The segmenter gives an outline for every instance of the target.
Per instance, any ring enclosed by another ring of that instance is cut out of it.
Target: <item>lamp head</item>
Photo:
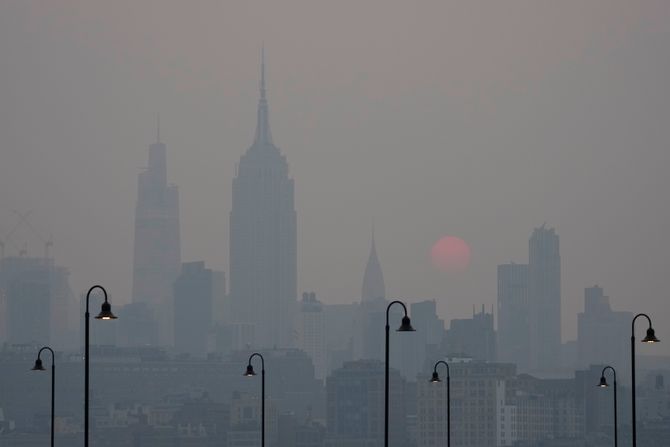
[[[603,374],[603,376],[601,376],[598,386],[599,387],[604,388],[609,386],[606,379]]]
[[[415,331],[415,329],[411,326],[411,322],[409,317],[407,316],[403,316],[401,326],[396,330],[399,332],[403,332],[407,331],[407,332],[411,331]]]
[[[439,379],[439,374],[435,370],[432,374],[432,378],[430,379],[430,383],[437,383],[441,382],[440,377]]]
[[[35,364],[32,369],[34,371],[44,371],[46,370],[43,365],[42,361],[39,357],[37,360],[36,358]]]
[[[658,343],[661,341],[655,336],[655,332],[652,327],[648,327],[647,332],[645,338],[641,341],[644,343]]]
[[[94,318],[104,320],[110,320],[117,319],[117,318],[111,311],[111,305],[106,301],[102,304],[100,313]]]
[[[246,372],[242,375],[246,377],[251,377],[256,375],[256,374],[251,364],[248,364],[246,368]]]

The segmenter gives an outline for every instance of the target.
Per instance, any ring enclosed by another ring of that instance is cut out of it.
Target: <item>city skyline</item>
[[[583,20],[572,16],[571,8],[540,6],[528,10],[529,17],[550,22],[551,35],[525,26],[502,42],[519,65],[510,68],[486,47],[491,42],[485,28],[471,44],[487,57],[468,57],[446,38],[463,27],[432,31],[445,52],[409,53],[424,44],[425,33],[406,41],[395,39],[383,25],[379,41],[369,40],[363,48],[379,56],[378,64],[365,60],[363,52],[349,48],[373,16],[372,9],[363,8],[359,22],[351,18],[352,35],[338,44],[330,27],[315,35],[314,45],[297,44],[299,33],[310,28],[302,22],[293,22],[277,7],[259,4],[239,12],[247,25],[255,16],[265,28],[268,51],[275,129],[300,188],[296,190],[299,232],[298,291],[314,289],[323,303],[348,303],[357,300],[368,244],[369,219],[376,218],[376,236],[389,296],[437,300],[438,314],[449,319],[469,316],[471,303],[494,304],[496,296],[495,266],[510,261],[523,262],[528,233],[545,221],[561,234],[563,262],[563,340],[575,339],[583,288],[599,283],[608,290],[614,310],[632,310],[633,303],[654,314],[667,314],[662,260],[668,248],[663,233],[669,218],[660,191],[666,190],[667,144],[663,95],[664,49],[658,46],[666,11],[653,3],[584,10]],[[169,145],[169,178],[181,186],[183,260],[205,260],[211,268],[228,272],[227,217],[234,167],[253,127],[258,53],[263,36],[241,43],[224,37],[242,33],[224,13],[227,29],[190,38],[171,29],[179,15],[212,23],[199,11],[171,5],[160,11],[138,5],[138,18],[154,15],[166,24],[152,28],[157,38],[130,49],[117,30],[128,29],[127,39],[141,38],[144,27],[94,6],[80,8],[81,21],[45,9],[3,5],[3,29],[14,36],[39,28],[33,39],[2,38],[9,72],[0,87],[15,110],[3,110],[4,155],[0,180],[2,188],[0,231],[7,233],[13,209],[33,209],[41,218],[39,228],[54,234],[54,254],[69,271],[76,296],[94,280],[108,284],[117,304],[131,301],[132,214],[137,168],[145,163],[145,142],[153,140],[153,120],[157,110],[163,114],[163,138]],[[431,244],[447,233],[464,238],[473,248],[472,265],[462,276],[435,272],[427,257]],[[537,31],[553,51],[551,58],[524,40]],[[453,10],[435,9],[450,21],[469,17],[469,6]],[[272,23],[274,14],[299,27],[296,33],[284,32]],[[593,126],[581,126],[573,117],[575,110],[589,112]],[[485,19],[492,32],[510,24],[511,17],[503,13],[499,23]],[[401,22],[406,9],[388,10],[389,24]],[[70,45],[87,32],[96,48]],[[396,57],[418,69],[401,70],[392,63]],[[90,30],[90,19],[104,17],[100,30]],[[576,36],[573,45],[561,44],[562,32]],[[100,72],[81,62],[90,56],[101,66]],[[599,83],[612,66],[618,69],[612,80]],[[112,69],[119,57],[129,72]],[[597,16],[602,27],[595,31],[588,26]],[[172,53],[185,57],[171,69]],[[71,113],[53,114],[55,104]],[[83,98],[95,91],[100,102]],[[70,64],[79,64],[81,72],[70,72]],[[221,48],[221,62],[210,58]],[[424,11],[415,17],[431,21]],[[567,22],[571,31],[556,29]],[[81,262],[95,255],[97,263]]]
[[[83,444],[146,447],[563,447],[660,446],[670,439],[670,369],[668,264],[670,216],[670,3],[666,0],[550,0],[462,1],[164,0],[25,0],[0,2],[0,386],[0,447]]]

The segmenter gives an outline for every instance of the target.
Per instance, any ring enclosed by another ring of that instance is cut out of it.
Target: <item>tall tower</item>
[[[366,302],[381,298],[385,298],[386,294],[383,274],[377,254],[373,228],[371,243],[371,246],[368,261],[366,265],[362,286],[361,301]]]
[[[145,305],[156,320],[158,331],[158,340],[138,340],[140,344],[157,343],[165,345],[173,345],[172,324],[172,286],[179,273],[181,264],[178,193],[177,186],[167,184],[166,147],[160,140],[160,126],[158,122],[157,131],[157,141],[149,147],[148,167],[138,175],[138,194],[136,207],[133,274],[133,302]]]
[[[530,353],[530,369],[536,371],[547,371],[555,368],[559,365],[561,350],[561,271],[559,247],[559,237],[553,228],[548,229],[543,226],[534,230],[529,241],[529,264],[528,271],[529,293]]]
[[[235,324],[248,324],[253,328],[255,340],[248,340],[254,347],[286,347],[293,344],[292,328],[297,296],[297,244],[296,213],[294,203],[294,181],[289,177],[287,160],[272,140],[269,123],[268,104],[266,97],[264,58],[261,62],[260,98],[258,105],[256,133],[253,143],[242,156],[232,186],[232,209],[230,215],[230,293],[231,310]]]

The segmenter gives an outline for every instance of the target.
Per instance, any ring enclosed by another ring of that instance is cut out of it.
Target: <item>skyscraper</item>
[[[373,230],[371,238],[370,250],[363,277],[361,292],[361,300],[358,314],[356,318],[356,336],[354,342],[354,358],[359,359],[383,359],[384,351],[384,334],[383,329],[385,325],[387,305],[385,283],[380,263],[377,254]],[[395,322],[400,320],[399,311],[395,306],[391,311]],[[398,350],[400,345],[392,344],[393,349]],[[393,356],[394,360],[399,357]]]
[[[511,263],[498,266],[498,294],[497,298],[498,314],[498,360],[515,363],[520,370],[524,371],[528,370],[529,362],[529,339],[530,333],[529,320],[528,281],[528,265]]]
[[[158,339],[141,341],[142,345],[160,343],[166,345],[172,345],[172,284],[179,274],[181,262],[178,193],[177,186],[167,184],[166,147],[160,140],[160,127],[158,127],[156,143],[150,145],[147,168],[138,175],[138,194],[136,207],[133,274],[133,303],[145,303],[158,321]]]
[[[326,374],[327,361],[325,323],[325,316],[322,303],[318,301],[314,292],[309,293],[305,292],[300,303],[300,308],[297,325],[298,347],[310,356],[314,365],[315,373],[315,377],[319,379],[324,379]]]
[[[561,350],[561,271],[559,247],[559,237],[553,228],[547,229],[544,224],[541,228],[535,228],[529,241],[529,290],[530,330],[530,369],[536,371],[547,371],[557,367],[560,360]]]
[[[584,289],[584,312],[578,314],[578,332],[577,341],[579,367],[586,368],[593,364],[616,365],[620,378],[626,377],[630,367],[630,362],[628,340],[628,332],[622,329],[627,327],[634,316],[631,312],[615,311],[611,309],[609,297],[604,295],[602,287],[596,286]]]
[[[232,186],[232,209],[230,215],[230,298],[234,322],[251,325],[254,329],[254,340],[248,340],[256,347],[286,347],[293,344],[292,328],[297,296],[297,222],[294,204],[294,181],[289,177],[287,160],[273,143],[270,130],[265,86],[264,65],[262,60],[261,65],[260,98],[257,113],[257,125],[253,143],[241,158]]]
[[[212,270],[206,268],[204,261],[183,263],[181,273],[174,283],[174,346],[177,353],[187,353],[202,358],[208,354],[208,344],[212,329],[212,322],[214,291],[214,276]]]

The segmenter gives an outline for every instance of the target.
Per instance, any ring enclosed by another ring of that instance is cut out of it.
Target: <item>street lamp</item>
[[[256,375],[253,366],[251,362],[254,356],[258,356],[261,360],[261,426],[261,447],[265,447],[265,376],[264,359],[261,354],[256,352],[252,354],[249,358],[245,373],[243,375],[246,377],[251,377]]]
[[[441,360],[436,362],[434,366],[434,370],[432,374],[432,378],[430,380],[431,383],[437,383],[441,382],[437,370],[438,365],[442,364],[446,366],[447,370],[447,447],[450,447],[450,434],[451,432],[450,427],[451,423],[450,412],[450,371],[449,364],[445,361]]]
[[[46,346],[39,349],[38,356],[32,369],[34,371],[45,371],[41,358],[42,351],[47,350],[51,353],[52,364],[51,365],[51,424],[50,431],[51,447],[55,446],[54,445],[54,421],[55,415],[54,411],[55,405],[55,355],[53,350],[50,347]]]
[[[613,374],[613,388],[614,410],[614,446],[617,447],[618,445],[618,433],[617,410],[617,387],[616,372],[614,368],[610,366],[607,366],[603,368],[598,386],[602,388],[605,388],[609,386],[606,379],[605,374],[606,370],[610,369]]]
[[[106,290],[101,285],[95,285],[87,291],[86,299],[85,322],[85,404],[85,416],[84,427],[85,431],[84,435],[85,439],[85,447],[88,447],[89,443],[89,358],[89,321],[90,317],[89,310],[89,299],[93,290],[99,289],[103,292],[104,298],[100,313],[94,318],[101,320],[112,320],[117,318],[111,311],[111,305],[109,304]]]
[[[402,319],[401,326],[396,330],[399,332],[411,332],[416,330],[411,325],[410,319],[407,314],[407,309],[404,303],[396,300],[391,302],[387,307],[386,312],[385,341],[385,416],[384,439],[384,446],[388,447],[389,412],[389,334],[390,330],[389,321],[389,312],[391,307],[395,304],[400,304],[404,310],[404,316]]]
[[[633,319],[631,325],[631,376],[632,384],[631,382],[632,398],[632,433],[633,447],[637,447],[636,440],[636,392],[635,369],[635,334],[634,336],[635,322],[639,316],[645,317],[649,324],[645,338],[641,341],[644,343],[657,343],[661,341],[655,336],[655,332],[652,326],[651,320],[649,316],[643,313],[639,313]]]

